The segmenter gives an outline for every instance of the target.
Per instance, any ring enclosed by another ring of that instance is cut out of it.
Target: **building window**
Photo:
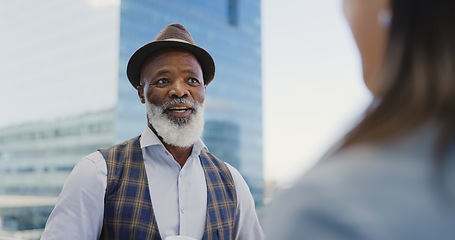
[[[228,20],[229,24],[233,26],[237,26],[238,22],[238,0],[228,0]]]

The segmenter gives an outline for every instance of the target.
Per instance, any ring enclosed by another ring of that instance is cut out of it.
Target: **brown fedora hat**
[[[127,76],[133,87],[137,88],[140,84],[140,75],[141,67],[150,55],[155,52],[167,48],[179,48],[184,49],[192,53],[196,57],[200,64],[203,72],[204,82],[206,86],[213,80],[215,73],[215,64],[210,54],[202,48],[196,45],[190,33],[183,25],[174,23],[169,25],[162,29],[158,34],[151,42],[138,49],[130,58],[127,67]]]

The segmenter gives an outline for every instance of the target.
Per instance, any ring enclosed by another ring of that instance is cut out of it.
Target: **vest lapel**
[[[161,240],[152,206],[145,168],[139,141],[139,136],[133,139],[111,148],[100,150],[107,163],[107,185],[105,201],[105,211],[102,235],[101,239],[144,239]]]
[[[233,231],[236,207],[237,207],[237,197],[234,182],[229,170],[225,164],[213,155],[203,150],[200,155],[200,159],[204,170],[207,184],[207,210],[205,231],[202,240],[229,240],[233,239]]]

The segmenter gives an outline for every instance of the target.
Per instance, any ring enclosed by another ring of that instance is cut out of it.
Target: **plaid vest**
[[[146,173],[139,141],[139,136],[113,147],[99,150],[105,159],[107,166],[107,183],[103,226],[100,239],[107,239],[111,240],[118,239],[124,240],[133,239],[161,240],[152,205]],[[205,175],[207,186],[207,209],[205,229],[202,240],[229,240],[233,239],[234,216],[237,204],[237,198],[233,179],[227,166],[210,153],[203,150],[199,156]]]

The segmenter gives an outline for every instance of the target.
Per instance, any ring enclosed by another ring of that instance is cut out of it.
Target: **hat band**
[[[195,45],[187,41],[180,39],[174,38],[170,38],[168,39],[164,39],[160,41],[176,41],[180,42]]]

